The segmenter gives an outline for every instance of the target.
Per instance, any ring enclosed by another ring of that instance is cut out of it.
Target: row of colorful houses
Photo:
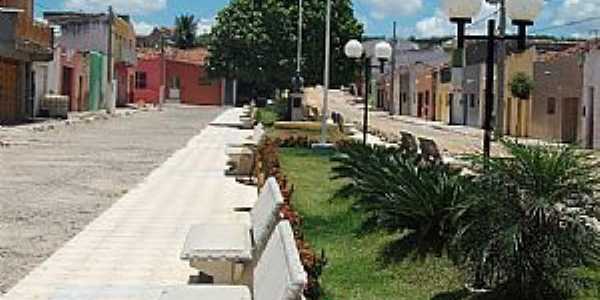
[[[509,45],[505,65],[505,79],[502,121],[504,134],[516,137],[528,137],[556,142],[575,143],[587,147],[600,148],[600,43],[593,41],[576,43],[570,42],[533,41],[525,51],[518,51]],[[383,100],[375,102],[378,107],[393,114],[407,115],[451,125],[464,125],[481,128],[483,124],[485,97],[486,68],[485,64],[486,50],[485,45],[473,43],[466,47],[466,64],[457,64],[450,49],[435,47],[423,49],[409,42],[400,42],[401,46],[396,50],[394,72],[390,66],[384,75],[378,79],[378,93]],[[513,79],[524,76],[529,79],[532,89],[530,94],[525,98],[515,96],[512,92]],[[497,119],[498,98],[494,95],[493,123]],[[497,90],[497,72],[494,76],[494,94]]]
[[[111,9],[105,13],[93,13],[62,11],[49,11],[43,13],[44,22],[36,21],[34,17],[34,0],[0,0],[0,80],[0,124],[12,123],[44,115],[43,102],[51,95],[65,96],[68,111],[82,111],[113,110],[117,107],[140,102],[157,104],[168,100],[197,105],[212,105],[235,104],[235,82],[209,78],[207,67],[208,51],[204,49],[177,50],[164,43],[163,35],[174,30],[158,29],[146,37],[137,36],[129,16],[116,14]]]

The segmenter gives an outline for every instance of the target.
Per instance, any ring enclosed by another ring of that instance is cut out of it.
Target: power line
[[[594,21],[599,20],[600,20],[600,17],[590,17],[581,20],[577,20],[564,23],[560,25],[551,26],[543,28],[538,29],[534,29],[530,32],[532,33],[536,33],[548,31],[562,28],[577,25]]]

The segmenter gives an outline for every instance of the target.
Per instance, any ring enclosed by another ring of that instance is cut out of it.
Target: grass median
[[[324,299],[333,300],[345,300],[358,299],[365,300],[412,299],[453,299],[452,293],[444,296],[447,292],[460,290],[463,281],[459,271],[453,267],[450,261],[444,258],[431,257],[421,261],[406,260],[398,261],[393,260],[395,249],[389,245],[399,236],[383,232],[361,233],[362,219],[360,213],[353,210],[350,201],[333,197],[342,186],[344,182],[331,180],[333,163],[329,160],[334,153],[328,152],[315,152],[307,149],[283,148],[280,157],[285,173],[296,187],[293,203],[304,219],[304,228],[307,240],[317,249],[325,249],[329,263],[322,277],[322,281],[326,294]]]

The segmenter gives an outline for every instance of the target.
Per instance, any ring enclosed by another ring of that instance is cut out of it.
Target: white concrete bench
[[[249,286],[241,285],[237,286],[227,285],[196,285],[164,286],[148,284],[134,285],[115,285],[107,286],[100,284],[96,286],[66,286],[54,293],[50,299],[57,300],[79,300],[88,299],[117,300],[233,300],[298,300],[303,299],[302,293],[307,283],[307,276],[301,263],[291,226],[288,221],[281,221],[271,235],[265,250],[252,271],[253,275],[253,281]]]
[[[245,140],[238,144],[229,144],[226,150],[226,154],[229,158],[228,164],[230,167],[225,174],[229,175],[248,176],[253,176],[256,150],[262,139],[265,133],[264,128],[262,124],[258,124],[254,129],[250,139]]]
[[[299,300],[303,298],[302,294],[307,282],[307,276],[302,265],[291,226],[289,222],[281,221],[272,233],[266,247],[253,271],[252,293],[254,300]],[[244,287],[193,285],[182,287],[174,287],[163,291],[160,300],[182,300],[191,299],[198,300],[202,299],[209,300],[251,300],[250,288]]]
[[[189,261],[191,267],[202,271],[213,277],[215,283],[234,283],[247,278],[242,278],[238,271],[240,263],[242,268],[241,272],[248,271],[246,267],[261,255],[273,230],[280,218],[280,210],[284,201],[277,182],[274,178],[270,178],[266,183],[250,213],[251,226],[241,223],[226,224],[212,223],[193,225],[190,229],[180,256],[182,260]]]

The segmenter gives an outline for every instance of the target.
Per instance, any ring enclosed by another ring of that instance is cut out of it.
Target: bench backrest
[[[265,132],[264,127],[261,122],[259,124],[255,126],[253,131],[252,140],[253,142],[260,143]]]
[[[300,259],[291,225],[288,221],[281,221],[276,228],[270,238],[266,248],[259,260],[254,271],[254,300],[299,300],[307,283],[307,277]]]
[[[401,140],[400,145],[401,149],[410,153],[415,153],[415,155],[418,151],[418,146],[416,138],[410,133],[400,131],[401,136]]]
[[[420,147],[422,156],[427,160],[438,162],[442,160],[442,156],[440,152],[439,148],[435,142],[434,140],[423,138],[419,138]]]
[[[250,212],[252,224],[252,230],[254,245],[254,254],[260,256],[266,245],[272,232],[280,218],[280,211],[284,201],[278,184],[275,178],[271,177],[266,182],[255,205]]]

